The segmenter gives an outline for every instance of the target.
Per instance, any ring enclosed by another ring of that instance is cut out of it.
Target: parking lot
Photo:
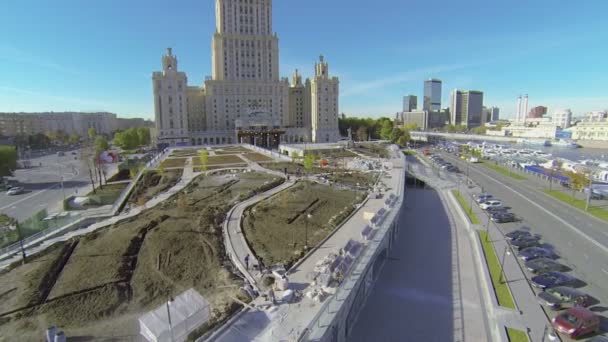
[[[468,165],[470,177],[485,189],[485,194],[477,193],[479,200],[477,204],[478,209],[485,208],[479,220],[490,229],[498,229],[506,238],[519,230],[523,231],[519,239],[510,240],[511,252],[518,256],[518,261],[525,274],[530,286],[539,297],[539,302],[551,318],[566,311],[562,308],[550,308],[548,304],[555,304],[555,296],[559,298],[565,308],[576,305],[587,306],[593,314],[598,316],[599,329],[594,323],[590,323],[590,330],[598,329],[605,333],[608,329],[608,322],[604,316],[607,309],[606,304],[605,278],[606,274],[606,254],[599,251],[603,242],[580,236],[572,236],[570,224],[556,215],[549,215],[522,199],[514,189],[498,182],[484,180],[484,172],[471,165]],[[451,156],[443,154],[443,159],[450,160],[455,164],[465,163]],[[590,296],[581,301],[579,293]],[[575,221],[585,222],[577,214]],[[471,203],[477,203],[476,198],[470,198]],[[537,260],[533,261],[523,260],[524,255],[527,260]],[[466,178],[464,174],[460,178]],[[568,292],[569,296],[563,295]],[[595,319],[589,318],[590,322]]]

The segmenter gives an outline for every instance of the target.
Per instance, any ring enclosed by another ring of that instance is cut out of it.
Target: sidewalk
[[[511,249],[504,236],[493,222],[489,221],[488,216],[476,203],[473,203],[473,213],[480,219],[481,225],[471,225],[476,231],[488,229],[489,237],[493,243],[496,254],[501,259],[506,247],[507,253],[504,260],[504,272],[507,283],[508,283],[516,305],[519,311],[515,311],[498,306],[497,317],[498,321],[506,326],[525,331],[530,328],[530,336],[533,341],[538,341],[542,340],[544,329],[550,323],[546,315],[538,301],[534,292],[528,282],[525,274],[517,259],[516,252]],[[462,186],[461,191],[462,196],[467,200],[477,193],[481,193],[481,189],[477,187],[470,188]]]

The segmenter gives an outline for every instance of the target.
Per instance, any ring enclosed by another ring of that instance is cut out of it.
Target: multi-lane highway
[[[506,206],[511,207],[513,212],[521,218],[522,222],[500,225],[501,229],[508,231],[523,225],[529,226],[534,232],[542,235],[543,240],[553,246],[555,250],[561,257],[560,261],[573,269],[572,273],[588,284],[583,289],[601,302],[601,306],[605,307],[608,303],[608,224],[575,208],[554,199],[545,194],[532,182],[516,180],[498,173],[479,164],[469,164],[469,175],[472,180],[481,186],[489,193],[502,200]],[[453,163],[463,170],[467,168],[465,162],[448,153],[442,153],[445,160]]]
[[[55,210],[59,208],[64,195],[67,197],[77,193],[83,194],[90,185],[88,170],[77,157],[70,152],[66,152],[64,156],[50,155],[31,159],[32,168],[16,170],[14,177],[25,190],[24,194],[10,196],[5,192],[0,192],[0,212],[6,214],[19,220],[23,220],[30,217],[35,213],[43,209]],[[63,175],[63,190],[60,182]]]

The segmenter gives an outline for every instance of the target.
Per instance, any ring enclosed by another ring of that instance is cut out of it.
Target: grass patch
[[[164,168],[169,168],[184,167],[186,163],[187,159],[188,158],[168,158],[163,161],[160,166]]]
[[[331,181],[348,185],[353,186],[367,187],[371,187],[375,182],[377,178],[377,174],[373,173],[353,172],[346,172],[342,173],[336,173],[332,174],[327,178]]]
[[[183,169],[175,169],[171,170],[167,170],[161,175],[158,170],[147,171],[138,182],[132,192],[129,198],[129,202],[138,205],[142,205],[158,194],[166,191],[177,184],[183,173]]]
[[[482,245],[486,261],[491,277],[496,296],[499,304],[504,307],[514,309],[516,308],[513,298],[508,285],[504,280],[501,283],[501,267],[492,242],[488,240],[488,235],[486,231],[478,231],[479,238]]]
[[[197,150],[190,149],[188,150],[173,150],[171,154],[171,157],[191,157],[198,156],[199,151]]]
[[[334,150],[328,150],[320,151],[316,154],[321,158],[354,158],[359,156],[357,154],[345,149],[336,149]]]
[[[108,205],[112,204],[117,200],[120,195],[129,185],[129,183],[119,183],[117,184],[106,184],[101,188],[97,188],[86,195],[89,199],[89,204],[86,206],[97,206]]]
[[[255,153],[248,153],[244,155],[246,158],[254,162],[265,162],[274,160],[274,159],[270,157],[263,154],[257,153],[253,152]]]
[[[481,164],[486,167],[491,169],[506,176],[510,177],[517,180],[526,180],[527,178],[519,174],[512,172],[509,170],[501,166],[484,161],[481,161]]]
[[[263,257],[265,266],[277,263],[282,263],[288,266],[292,264],[303,256],[306,239],[306,230],[308,226],[308,247],[314,246],[322,240],[354,210],[356,204],[362,201],[365,197],[365,193],[348,190],[340,190],[324,185],[308,182],[298,182],[297,184],[255,205],[244,213],[243,224],[243,229],[247,239],[257,256]],[[311,219],[307,219],[307,213],[311,215]]]
[[[245,162],[243,159],[236,155],[222,155],[220,156],[208,156],[207,166],[213,165],[232,164],[240,164]],[[197,157],[193,159],[193,165],[196,166],[200,166],[201,164],[200,159],[201,158]]]
[[[529,339],[527,334],[523,331],[517,329],[509,328],[507,327],[506,329],[508,337],[510,342],[529,342]]]
[[[452,193],[457,197],[458,201],[463,209],[467,214],[472,224],[480,224],[480,222],[476,215],[472,212],[472,208],[470,206],[462,196],[458,190],[452,190]]]
[[[566,193],[556,190],[544,190],[544,193],[560,201],[582,210],[584,211],[586,206],[586,200],[574,198]],[[608,222],[608,210],[598,207],[590,207],[587,213],[596,217],[604,221]]]

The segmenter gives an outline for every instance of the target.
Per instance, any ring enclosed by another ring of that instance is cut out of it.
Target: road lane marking
[[[10,204],[0,208],[0,210],[3,210],[9,208],[14,208],[13,206],[22,202],[38,195],[47,191],[51,189],[59,186],[60,184],[58,183],[48,188],[32,194],[31,195],[14,202]]]
[[[531,200],[515,189],[491,176],[480,171],[475,168],[471,168],[477,173],[486,177],[490,179],[496,183],[510,190],[530,203],[543,211],[547,214],[552,217],[579,234],[586,239],[601,249],[605,252],[608,252],[608,247],[601,244],[592,238],[588,235],[569,223],[553,213],[548,210],[542,206]]]

